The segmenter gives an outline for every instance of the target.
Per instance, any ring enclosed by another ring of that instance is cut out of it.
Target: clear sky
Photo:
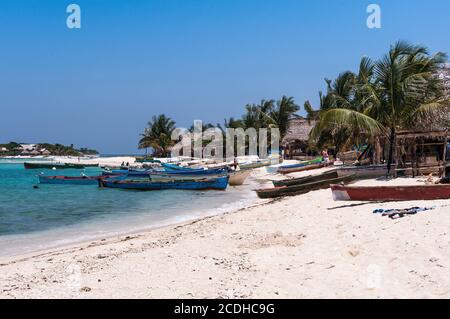
[[[294,96],[301,106],[307,98],[317,105],[318,90],[325,88],[323,78],[332,78],[342,71],[355,70],[362,56],[378,57],[388,50],[390,44],[400,39],[427,45],[433,51],[450,52],[450,0],[314,0],[105,0],[0,0],[0,142],[55,142],[95,148],[104,153],[135,153],[139,135],[152,115],[164,113],[173,118],[179,126],[189,127],[194,119],[217,123],[230,116],[239,117],[245,104],[284,95]],[[368,30],[366,8],[372,2],[382,6],[382,29]],[[69,29],[66,25],[66,8],[71,2],[81,6],[81,29]]]

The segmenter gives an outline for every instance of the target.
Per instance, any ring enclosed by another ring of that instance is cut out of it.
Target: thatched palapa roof
[[[298,116],[289,120],[289,124],[288,129],[286,136],[282,139],[282,145],[290,144],[297,141],[306,142],[309,140],[309,135],[311,131],[315,125],[315,121],[311,120],[310,122],[306,119],[300,116]]]

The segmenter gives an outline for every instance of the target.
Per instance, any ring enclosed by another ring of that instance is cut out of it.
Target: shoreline
[[[44,256],[48,254],[57,254],[72,250],[75,250],[83,246],[91,247],[96,244],[101,245],[110,244],[123,241],[123,238],[131,237],[136,238],[144,236],[156,231],[171,230],[193,224],[216,217],[238,213],[241,211],[271,204],[273,202],[278,200],[276,199],[275,199],[260,203],[254,203],[244,207],[222,212],[208,214],[206,213],[202,216],[189,219],[178,222],[170,222],[165,225],[149,226],[133,231],[124,231],[104,236],[99,236],[88,239],[76,241],[68,244],[62,244],[26,253],[20,253],[8,256],[0,256],[0,267],[9,264]]]
[[[221,200],[217,203],[192,207],[187,206],[185,209],[176,210],[166,215],[152,220],[151,214],[152,208],[148,207],[148,219],[140,218],[138,214],[120,217],[114,215],[115,221],[111,223],[102,224],[102,221],[92,220],[87,220],[80,223],[67,226],[68,228],[61,226],[54,228],[39,230],[32,232],[4,235],[3,242],[0,246],[0,250],[4,248],[0,253],[0,260],[7,258],[12,258],[26,254],[26,255],[44,251],[53,250],[106,238],[111,238],[150,231],[154,229],[168,227],[212,216],[233,212],[240,209],[245,208],[264,201],[259,199],[253,194],[253,190],[258,183],[251,175],[246,184],[238,187],[231,187],[224,193],[219,196],[230,199],[225,202]],[[112,157],[105,160],[112,162],[118,162],[123,161],[123,158]],[[11,246],[7,243],[14,244]]]
[[[304,195],[276,200],[235,211],[138,234],[85,243],[61,250],[52,250],[38,255],[16,258],[0,266],[0,298],[252,298],[450,298],[450,280],[448,276],[450,247],[450,233],[448,229],[450,200],[377,203],[333,202],[330,190],[319,190]],[[415,206],[427,207],[436,206],[434,210],[396,220],[392,220],[371,213],[378,208],[405,208]],[[390,181],[362,181],[366,184],[398,184],[413,183],[414,179],[399,179]]]

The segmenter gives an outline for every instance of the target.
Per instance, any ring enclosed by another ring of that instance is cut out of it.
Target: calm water
[[[98,188],[94,186],[39,185],[38,190],[32,187],[38,183],[36,175],[42,171],[49,175],[67,175],[80,176],[80,170],[53,171],[49,170],[25,170],[22,162],[0,160],[0,256],[10,255],[48,248],[84,240],[121,233],[157,227],[198,217],[242,207],[257,200],[255,194],[251,190],[255,185],[249,185],[238,188],[230,188],[226,191],[187,191],[177,190],[146,192],[140,192]],[[101,171],[95,168],[88,168],[84,172],[89,175],[98,175]]]

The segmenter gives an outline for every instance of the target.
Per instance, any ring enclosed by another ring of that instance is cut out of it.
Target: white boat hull
[[[251,173],[251,170],[242,170],[240,171],[233,171],[229,173],[229,185],[232,186],[240,186],[244,184],[246,182],[245,181]]]

